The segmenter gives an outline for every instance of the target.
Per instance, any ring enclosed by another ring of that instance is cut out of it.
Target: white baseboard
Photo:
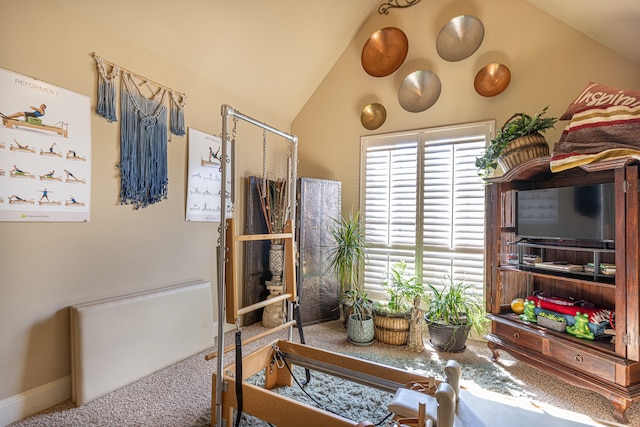
[[[71,376],[66,376],[5,399],[0,401],[0,426],[6,426],[11,423],[20,420],[71,398]]]
[[[34,388],[19,394],[0,400],[0,427],[5,427],[10,424],[34,414],[71,398],[71,376],[67,376]],[[233,329],[235,325],[225,324],[224,327],[225,332]],[[218,322],[214,322],[214,340],[217,335],[217,328]]]

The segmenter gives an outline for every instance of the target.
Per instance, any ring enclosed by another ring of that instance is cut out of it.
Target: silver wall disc
[[[439,55],[445,60],[453,62],[462,60],[472,55],[479,47],[483,41],[484,33],[484,27],[481,21],[477,17],[470,15],[460,15],[450,20],[439,32],[436,42],[436,48]]]
[[[431,107],[436,102],[440,95],[441,91],[441,82],[438,76],[433,72],[426,70],[419,70],[413,72],[406,77],[401,84],[398,91],[398,99],[401,106],[406,110],[410,112],[421,112]]]

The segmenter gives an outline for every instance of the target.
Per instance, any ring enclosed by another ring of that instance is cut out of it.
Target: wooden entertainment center
[[[505,350],[514,357],[571,384],[600,393],[612,402],[614,409],[613,414],[618,421],[627,422],[625,411],[633,401],[640,399],[640,343],[639,280],[640,276],[639,175],[637,162],[627,159],[595,163],[556,173],[550,172],[549,157],[530,160],[517,166],[500,177],[487,180],[485,207],[486,213],[485,274],[487,309],[491,322],[491,332],[487,337],[494,361],[498,359],[500,350]],[[600,242],[550,239],[531,239],[518,243],[516,233],[516,195],[518,191],[606,183],[615,183],[615,242],[604,243]],[[511,300],[531,296],[534,291],[591,302],[596,306],[615,311],[615,335],[607,338],[597,337],[593,340],[578,338],[565,332],[559,332],[520,319],[511,309]],[[615,274],[605,275],[598,272],[588,274],[524,267],[520,264],[508,262],[508,255],[518,251],[522,253],[544,254],[545,261],[560,261],[578,265],[606,263],[615,264]]]

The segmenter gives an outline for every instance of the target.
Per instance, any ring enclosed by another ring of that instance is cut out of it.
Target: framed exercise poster
[[[219,222],[221,217],[220,213],[222,148],[221,138],[197,130],[192,128],[188,128],[188,143],[189,149],[186,217],[186,221]],[[231,187],[230,162],[226,162],[227,166],[227,175],[226,192],[230,195]],[[228,199],[226,217],[232,217],[233,209],[230,199]]]
[[[91,109],[89,97],[22,75],[0,68],[0,118],[2,122],[0,129],[0,221],[67,221],[88,222],[90,217],[91,173],[91,126],[90,119]]]

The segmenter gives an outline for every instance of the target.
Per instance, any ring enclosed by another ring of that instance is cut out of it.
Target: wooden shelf
[[[639,167],[635,159],[623,159],[599,162],[555,173],[550,170],[550,157],[531,160],[514,167],[502,176],[489,179],[485,192],[485,275],[487,307],[491,321],[491,333],[486,337],[494,359],[498,359],[500,349],[509,352],[513,357],[567,382],[602,394],[613,404],[613,416],[619,421],[626,422],[625,412],[632,402],[640,400],[640,272],[637,267],[640,262],[640,186]],[[547,239],[519,244],[518,251],[521,257],[526,252],[539,253],[545,261],[565,261],[575,264],[610,262],[616,264],[616,274],[611,276],[584,272],[571,272],[525,265],[520,257],[520,265],[504,264],[502,254],[512,253],[515,236],[513,217],[513,204],[518,190],[532,188],[553,188],[606,182],[615,182],[615,200],[616,222],[615,244],[609,242],[606,246],[584,243],[554,245]],[[558,296],[591,301],[598,307],[615,311],[615,339],[597,339],[593,341],[577,338],[565,332],[557,332],[519,319],[510,309],[509,302],[515,298],[529,296],[534,291],[541,291]]]
[[[511,267],[512,270],[529,273],[538,277],[557,278],[562,278],[575,283],[600,285],[609,286],[615,286],[615,274],[609,275],[598,273],[547,268],[541,266],[524,264],[521,259],[519,264],[513,264],[501,265],[500,268]],[[559,244],[554,244],[531,242],[511,242],[507,245],[515,246],[518,250],[518,256],[524,256],[523,249],[526,248],[535,249],[543,251],[547,250],[556,251],[561,254],[563,251],[572,252],[584,252],[593,254],[589,261],[595,265],[599,265],[603,263],[601,256],[603,254],[615,255],[615,249],[606,247],[588,246],[580,246],[577,241],[575,245]],[[603,245],[610,245],[608,242]],[[578,263],[582,265],[585,263]]]
[[[599,280],[593,280],[593,275],[586,273],[578,274],[578,272],[561,272],[553,270],[547,270],[537,269],[534,267],[526,267],[526,269],[522,269],[515,266],[501,266],[497,269],[507,271],[513,271],[525,275],[550,279],[561,279],[566,282],[577,284],[586,285],[607,287],[609,288],[616,285],[614,284],[615,276],[598,275]],[[592,277],[590,279],[586,277]]]
[[[516,181],[537,180],[549,178],[554,175],[550,168],[550,163],[551,157],[541,157],[526,161],[516,166],[505,173],[502,176],[485,179],[489,183],[503,183]],[[577,168],[588,172],[596,172],[623,168],[632,164],[637,163],[637,160],[630,158],[624,158],[620,159],[608,160],[582,165]]]
[[[573,344],[576,344],[594,349],[597,351],[603,351],[615,357],[615,347],[611,337],[595,340],[580,339],[566,332],[555,331],[551,329],[540,326],[538,324],[524,321],[520,319],[517,314],[513,313],[503,313],[505,314],[493,315],[489,317],[498,317],[504,320],[518,324],[520,326],[531,329],[535,333],[547,337],[552,337],[561,339]]]
[[[490,183],[500,183],[524,180],[531,180],[535,178],[543,177],[546,175],[551,176],[552,173],[550,169],[550,157],[541,157],[527,161],[520,164],[511,169],[501,176],[485,180]]]

